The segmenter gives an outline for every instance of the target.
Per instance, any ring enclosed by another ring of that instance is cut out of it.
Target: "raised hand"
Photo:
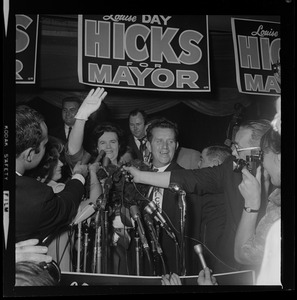
[[[91,114],[95,112],[100,107],[101,103],[104,99],[106,97],[107,93],[103,88],[98,87],[96,90],[92,89],[84,100],[79,109],[75,117],[77,119],[83,120],[87,120]]]

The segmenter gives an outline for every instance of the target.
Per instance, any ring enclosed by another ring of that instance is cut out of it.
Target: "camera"
[[[253,176],[256,176],[257,169],[259,165],[261,165],[263,155],[261,150],[260,152],[259,150],[258,154],[254,155],[250,155],[246,156],[246,160],[242,159],[237,159],[234,161],[235,165],[234,168],[234,172],[241,172],[244,167],[246,167]]]
[[[59,284],[61,280],[61,271],[57,263],[53,260],[49,263],[43,262],[39,263],[39,266],[43,269],[48,271],[49,275],[53,278],[57,285],[58,284]]]

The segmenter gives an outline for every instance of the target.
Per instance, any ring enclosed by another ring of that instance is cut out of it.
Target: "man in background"
[[[150,158],[149,156],[149,152],[147,148],[147,139],[146,134],[147,116],[145,112],[145,111],[138,109],[134,109],[136,110],[132,110],[129,114],[129,126],[131,134],[128,137],[128,145],[131,149],[133,151],[134,155],[136,158],[145,162],[149,162]]]

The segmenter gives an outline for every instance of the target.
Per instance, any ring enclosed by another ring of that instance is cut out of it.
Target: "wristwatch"
[[[249,213],[254,213],[259,212],[259,208],[258,210],[251,209],[250,207],[244,207],[244,210]]]

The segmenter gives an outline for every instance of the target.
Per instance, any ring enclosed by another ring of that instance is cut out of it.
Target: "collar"
[[[22,176],[22,174],[20,174],[20,173],[16,171],[16,173],[18,176]]]
[[[170,163],[165,166],[158,168],[157,168],[153,166],[153,169],[157,170],[157,172],[164,172],[170,164]]]
[[[139,139],[133,135],[135,141],[140,142],[140,139],[146,138],[146,136],[143,137]]]

